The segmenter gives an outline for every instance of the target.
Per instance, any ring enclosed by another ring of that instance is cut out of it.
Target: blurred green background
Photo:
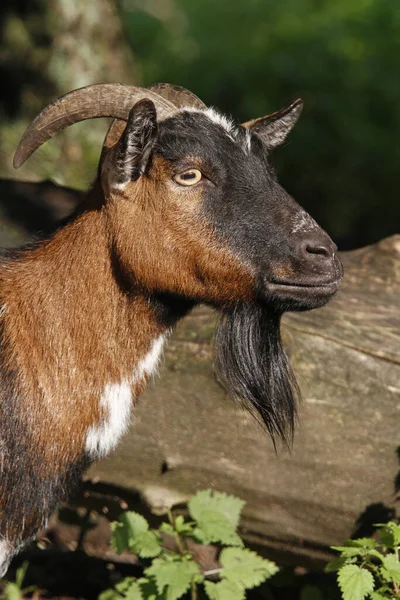
[[[305,100],[305,109],[298,125],[276,157],[281,183],[325,227],[342,249],[355,248],[400,231],[400,210],[398,175],[400,168],[400,2],[393,0],[172,0],[121,0],[119,6],[111,0],[3,0],[0,9],[0,73],[1,81],[0,118],[0,176],[32,180],[51,178],[64,185],[86,188],[94,178],[106,122],[79,123],[47,144],[17,173],[11,166],[12,155],[25,126],[49,100],[76,87],[100,81],[119,81],[147,85],[160,80],[183,85],[211,104],[241,120],[258,117],[278,109],[298,96]]]

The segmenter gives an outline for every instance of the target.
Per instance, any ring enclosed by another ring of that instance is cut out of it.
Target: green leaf
[[[112,533],[110,544],[111,548],[120,554],[129,546],[129,537],[128,533],[120,522],[112,522],[110,525]]]
[[[340,569],[338,576],[338,583],[343,595],[343,600],[362,600],[374,590],[374,580],[372,574],[368,571],[356,565],[346,565]]]
[[[236,532],[244,502],[240,499],[221,492],[215,492],[211,490],[204,490],[196,494],[190,501],[188,505],[189,511],[193,519],[197,520],[198,526],[194,528],[191,533],[198,541],[204,544],[219,542],[225,545],[239,546],[243,546],[243,542],[240,537]]]
[[[342,546],[332,546],[332,550],[333,549],[340,552],[343,557],[365,556],[368,552],[369,553],[377,547],[376,541],[371,538],[360,538],[353,540],[346,540]]]
[[[397,524],[393,522],[389,522],[386,526],[391,532],[393,536],[394,542],[393,546],[399,546],[400,544],[400,525]]]
[[[205,545],[211,543],[211,541],[204,531],[201,528],[197,526],[193,530],[192,534],[194,538],[198,543],[205,544]]]
[[[122,514],[119,521],[111,523],[112,534],[111,547],[116,550],[119,554],[126,550],[137,536],[147,531],[149,527],[147,521],[139,514],[132,511],[128,511]]]
[[[226,580],[220,581],[222,582],[214,583],[209,581],[205,581],[204,585],[205,589],[207,595],[210,600],[245,600],[245,592],[244,588],[237,584],[233,582]]]
[[[15,580],[16,585],[21,589],[23,588],[23,584],[27,570],[30,562],[26,561],[17,569],[16,573]]]
[[[98,600],[121,600],[121,594],[119,594],[116,590],[112,589],[108,590],[105,590],[99,595]]]
[[[137,581],[139,582],[143,598],[146,600],[165,600],[165,594],[163,593],[160,594],[157,589],[156,583],[154,579],[141,578]]]
[[[371,556],[373,556],[377,558],[382,561],[383,561],[384,557],[384,555],[380,552],[374,549],[372,549],[368,551],[368,555]]]
[[[127,600],[144,600],[144,596],[143,596],[141,587],[138,582],[139,581],[131,581],[131,582],[127,590],[125,591],[124,596]]]
[[[383,544],[388,548],[392,548],[396,547],[400,545],[400,525],[393,522],[389,522],[385,524],[377,524],[380,528],[379,535]]]
[[[341,556],[347,558],[356,557],[354,556],[364,555],[365,553],[363,549],[359,547],[347,546],[332,546],[331,548],[337,551],[341,552]]]
[[[344,545],[347,546],[352,546],[364,548],[368,549],[375,548],[377,547],[377,543],[373,538],[369,538],[365,537],[364,538],[360,538],[352,540],[347,540]]]
[[[394,537],[391,531],[383,528],[379,530],[379,536],[383,545],[387,548],[393,548],[394,544]]]
[[[197,576],[201,578],[201,574],[198,564],[192,560],[173,560],[155,559],[150,567],[145,570],[145,574],[150,577],[154,577],[157,587],[158,593],[163,593],[165,588],[166,594],[166,600],[176,600],[182,596],[189,588],[192,581]]]
[[[115,585],[115,589],[110,589],[106,590],[99,596],[99,600],[122,600],[122,598],[126,598],[128,600],[144,600],[141,588],[138,581],[133,577],[126,577]]]
[[[184,518],[182,515],[178,515],[175,519],[174,526],[175,524],[175,529],[179,532],[184,523]]]
[[[220,542],[226,545],[233,545],[242,546],[243,542],[236,532],[244,502],[240,499],[221,492],[217,492],[210,490],[203,490],[195,495],[190,501],[188,506],[191,517],[197,521],[198,527],[193,530],[193,534],[197,539],[203,543],[209,543]]]
[[[225,517],[224,521],[229,523],[232,529],[235,531],[239,523],[240,515],[245,502],[239,498],[221,492],[217,492],[209,489],[201,491],[194,495],[188,503],[189,512],[192,518],[196,520],[200,525],[205,519],[205,513],[212,512],[221,515]]]
[[[389,581],[393,581],[400,585],[400,564],[395,554],[388,554],[387,556],[383,557],[382,561],[383,565],[380,569],[381,574],[384,580]]]
[[[123,552],[127,547],[132,552],[143,558],[151,558],[157,556],[162,550],[159,539],[159,534],[153,531],[149,531],[149,526],[145,518],[141,515],[132,511],[127,511],[120,516],[120,521],[116,523],[112,523],[112,547],[119,553]]]
[[[171,536],[177,537],[177,533],[174,528],[171,524],[166,522],[162,522],[159,528],[159,531],[163,532]]]
[[[210,510],[211,511],[204,511],[198,527],[194,528],[193,534],[200,543],[207,544],[219,542],[228,546],[244,546],[243,541],[233,528],[230,522],[224,515]]]
[[[390,600],[392,596],[391,597],[390,592],[389,590],[387,594],[385,591],[382,591],[382,592],[378,590],[379,591],[375,591],[370,595],[370,599],[373,600]]]
[[[233,547],[223,549],[219,558],[222,568],[220,575],[221,579],[226,579],[245,588],[252,588],[257,586],[278,572],[278,567],[272,562],[262,558],[254,552],[247,549]]]
[[[321,590],[317,587],[313,585],[306,585],[302,588],[300,596],[300,600],[324,600]]]
[[[190,523],[184,523],[179,527],[178,532],[180,534],[186,536],[191,536],[193,535],[194,527],[194,523],[192,522],[188,522]]]
[[[141,515],[133,511],[125,511],[121,516],[119,521],[127,531],[131,538],[133,538],[142,533],[149,530],[149,526],[147,520]]]
[[[7,581],[5,588],[5,600],[21,600],[23,596],[23,593],[21,589],[16,583],[8,582]]]
[[[162,547],[160,543],[159,538],[157,533],[153,531],[147,531],[138,536],[135,540],[132,541],[129,547],[133,553],[138,555],[142,558],[152,558],[157,556],[161,553]]]
[[[342,556],[338,556],[331,561],[325,566],[324,571],[327,573],[338,571],[341,568],[346,564],[348,564],[355,560],[354,558]]]
[[[108,589],[104,591],[98,596],[98,600],[121,600],[121,595],[114,589]]]
[[[136,581],[136,578],[132,577],[126,577],[115,585],[115,588],[119,594],[125,594],[132,584],[132,583]]]

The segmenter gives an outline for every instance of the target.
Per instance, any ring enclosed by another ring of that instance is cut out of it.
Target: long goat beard
[[[292,442],[297,410],[297,401],[300,395],[297,383],[286,354],[282,346],[280,332],[281,313],[275,312],[269,307],[251,303],[238,303],[224,311],[217,328],[215,344],[215,365],[217,377],[228,393],[242,402],[264,425],[272,437],[274,444],[279,437],[289,446]]]

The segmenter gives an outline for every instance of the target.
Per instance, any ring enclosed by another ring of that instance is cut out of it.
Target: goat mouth
[[[312,291],[323,290],[330,291],[330,290],[334,291],[338,288],[342,278],[339,278],[332,281],[324,282],[301,282],[283,281],[271,279],[271,280],[265,282],[267,286],[271,289],[275,288],[276,289],[280,288],[293,289],[303,289]]]
[[[303,282],[281,281],[272,279],[265,282],[267,289],[273,291],[281,289],[289,291],[300,291],[304,290],[306,292],[315,293],[319,292],[334,293],[338,288],[342,278],[338,278],[327,282]]]
[[[273,280],[275,279],[264,279],[263,291],[263,295],[267,300],[271,300],[273,304],[280,301],[287,302],[294,306],[288,310],[305,310],[322,306],[332,298],[338,290],[342,277],[338,277],[337,279],[328,281],[300,282]]]

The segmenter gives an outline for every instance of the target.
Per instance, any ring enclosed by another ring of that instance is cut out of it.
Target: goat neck
[[[113,431],[113,440],[100,435],[100,430],[110,410],[112,397],[125,400],[118,410],[127,413],[132,402],[139,396],[156,364],[169,328],[185,309],[181,306],[172,310],[165,299],[153,299],[130,280],[128,288],[111,248],[107,235],[103,207],[97,207],[86,211],[56,233],[52,239],[20,253],[9,270],[5,264],[1,272],[3,331],[3,359],[9,373],[18,373],[21,396],[31,399],[31,410],[24,420],[35,422],[39,413],[46,439],[37,440],[38,448],[43,447],[44,458],[53,458],[47,464],[56,470],[54,447],[61,460],[73,460],[86,450],[93,457],[107,453],[116,443],[121,432]],[[65,431],[71,431],[72,440],[65,440]],[[93,427],[100,429],[97,438]],[[38,429],[32,426],[31,435]]]

